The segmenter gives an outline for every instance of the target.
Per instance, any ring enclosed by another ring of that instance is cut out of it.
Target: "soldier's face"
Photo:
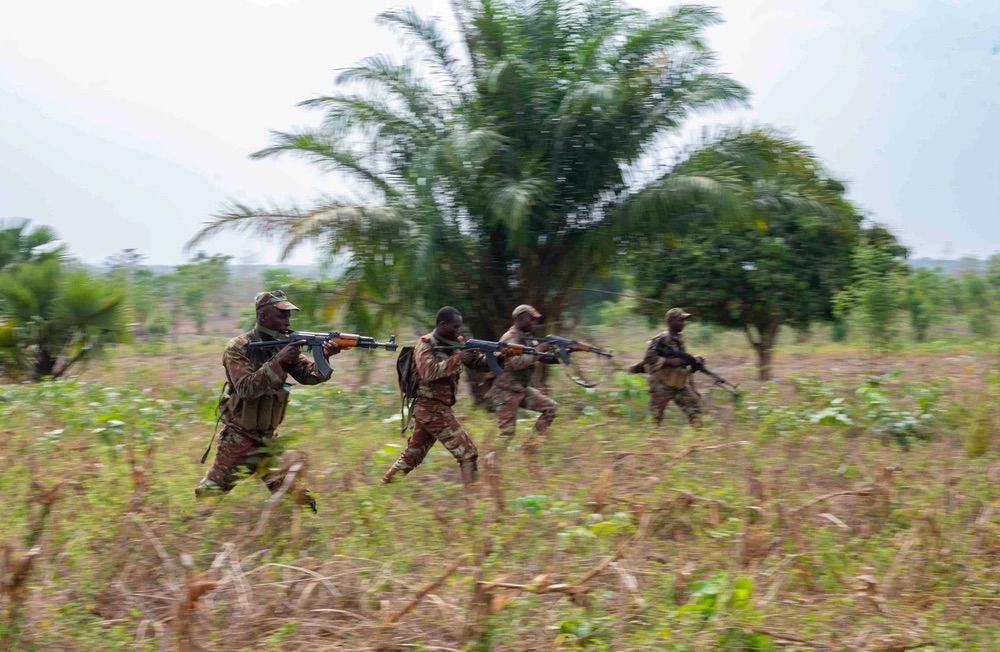
[[[261,325],[270,329],[282,332],[290,329],[290,322],[291,310],[280,310],[272,306],[267,306],[261,311],[260,321]]]
[[[685,319],[679,318],[673,318],[668,321],[668,328],[673,331],[678,333],[683,331],[686,321]]]
[[[528,313],[521,313],[515,320],[515,327],[522,332],[532,332],[534,325],[534,318]]]
[[[440,322],[437,327],[438,333],[446,339],[453,340],[457,340],[462,334],[462,317],[458,316],[450,322]]]

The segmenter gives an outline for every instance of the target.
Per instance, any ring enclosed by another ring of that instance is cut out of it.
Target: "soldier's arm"
[[[524,354],[520,355],[506,357],[503,365],[504,371],[516,372],[533,366],[538,360],[538,356],[531,354]],[[508,342],[516,339],[516,335],[509,332],[500,337],[500,342]]]
[[[665,357],[659,354],[658,349],[659,338],[655,338],[648,343],[643,362],[648,372],[654,372],[665,367],[676,367],[682,364],[679,359],[670,357]]]
[[[443,360],[438,360],[433,351],[433,345],[421,340],[416,348],[415,357],[415,362],[417,373],[421,381],[431,382],[454,375],[461,371],[462,361],[460,355],[454,354]]]
[[[316,370],[316,366],[313,360],[308,356],[300,352],[298,359],[293,364],[285,366],[287,371],[298,383],[305,385],[315,385],[327,381],[332,377],[332,373],[328,376],[323,376]]]
[[[286,382],[287,374],[275,358],[270,360],[257,370],[253,370],[247,354],[246,344],[230,344],[223,355],[223,363],[234,391],[240,398],[247,399],[258,397],[273,389],[279,388]]]

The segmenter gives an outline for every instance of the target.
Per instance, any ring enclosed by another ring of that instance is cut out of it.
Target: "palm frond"
[[[459,60],[451,54],[451,45],[441,30],[437,19],[425,20],[411,8],[383,12],[376,19],[377,23],[389,26],[423,47],[426,52],[424,60],[438,70],[462,99],[463,103],[468,103],[468,72]]]

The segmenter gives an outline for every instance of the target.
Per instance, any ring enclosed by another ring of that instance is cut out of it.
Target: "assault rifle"
[[[503,371],[494,354],[501,351],[506,355],[520,355],[525,354],[544,355],[544,352],[539,351],[534,347],[519,344],[512,342],[499,342],[475,339],[465,340],[462,345],[455,346],[447,345],[438,345],[433,347],[433,351],[446,351],[475,349],[483,352],[490,370],[497,376],[501,375]]]
[[[612,358],[613,354],[590,344],[576,340],[570,339],[555,335],[547,335],[536,339],[540,342],[552,342],[556,350],[556,354],[561,362],[566,365],[570,364],[569,353],[576,351],[586,352],[590,352],[606,358]]]
[[[665,339],[661,339],[656,345],[656,351],[660,356],[679,359],[693,372],[701,372],[713,379],[716,385],[723,387],[732,393],[738,393],[739,389],[738,385],[734,385],[722,377],[706,368],[703,362],[700,362],[695,356],[670,346]]]
[[[590,352],[608,359],[613,358],[612,354],[588,343],[583,342],[555,335],[547,335],[537,339],[540,342],[551,342],[555,349],[554,354],[562,364],[566,366],[566,372],[568,376],[574,383],[587,388],[595,387],[597,383],[587,381],[581,377],[572,375],[569,370],[570,364],[570,353],[575,351]]]
[[[390,337],[388,342],[377,342],[374,337],[339,332],[321,333],[294,331],[289,331],[287,339],[252,342],[248,345],[251,350],[286,346],[290,343],[298,341],[311,350],[316,369],[321,375],[326,376],[333,371],[322,351],[324,343],[331,340],[337,343],[342,349],[349,348],[363,348],[372,349],[383,348],[387,351],[395,351],[397,347],[394,334]]]

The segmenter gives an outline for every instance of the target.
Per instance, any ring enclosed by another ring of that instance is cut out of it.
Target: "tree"
[[[20,264],[0,274],[0,354],[10,368],[27,371],[34,380],[61,377],[74,366],[98,354],[106,344],[124,340],[126,332],[122,287],[107,280],[92,277],[84,269],[70,269],[58,260],[49,260]]]
[[[228,313],[229,303],[223,292],[229,277],[228,262],[231,256],[219,255],[208,256],[203,252],[199,252],[190,262],[178,266],[175,272],[177,289],[174,300],[180,309],[192,318],[198,334],[203,334],[207,318],[207,308],[215,303],[221,305],[223,314]]]
[[[967,300],[967,304],[970,308],[968,315],[969,330],[976,337],[980,339],[991,339],[994,333],[993,322],[993,302],[989,286],[981,275],[972,271],[968,271],[963,274],[962,280]]]
[[[460,35],[461,55],[446,39],[438,23],[406,10],[382,13],[378,20],[414,43],[426,76],[412,62],[399,64],[375,55],[338,75],[338,92],[302,103],[325,113],[320,127],[273,135],[273,145],[254,154],[257,159],[294,154],[326,169],[344,173],[368,193],[359,200],[325,197],[309,207],[252,207],[233,202],[189,243],[189,247],[224,229],[283,239],[286,254],[304,242],[317,242],[328,255],[350,257],[343,285],[357,295],[351,307],[363,311],[381,303],[390,313],[415,302],[429,312],[446,303],[459,306],[477,337],[494,336],[505,330],[512,306],[528,301],[556,321],[570,302],[572,288],[601,270],[622,253],[630,239],[683,227],[675,208],[695,202],[732,203],[731,170],[702,170],[699,176],[683,176],[643,165],[693,112],[744,101],[748,91],[714,69],[714,54],[704,45],[703,31],[720,20],[714,9],[685,5],[655,17],[616,0],[543,0],[527,3],[510,0],[457,0],[452,3]]]
[[[940,313],[940,309],[944,304],[945,295],[943,275],[939,268],[932,269],[922,268],[913,271],[906,280],[905,289],[906,294],[905,301],[914,337],[919,342],[925,342],[935,313]]]
[[[6,225],[0,221],[0,271],[11,265],[61,258],[65,252],[65,247],[55,245],[58,239],[54,231],[46,226],[37,226],[28,231],[29,219]]]
[[[888,353],[898,342],[898,314],[904,307],[904,273],[898,268],[898,259],[890,248],[863,242],[856,247],[852,257],[852,283],[833,298],[838,313],[859,323],[869,344],[880,354]]]
[[[640,294],[646,298],[664,300],[693,312],[700,319],[743,330],[758,356],[759,377],[763,380],[770,378],[773,348],[783,325],[805,331],[814,320],[832,318],[832,296],[850,280],[851,253],[861,233],[861,215],[844,197],[844,186],[827,174],[809,148],[775,130],[758,129],[749,132],[727,131],[702,145],[676,167],[679,173],[695,175],[701,169],[730,169],[740,182],[739,202],[733,208],[693,207],[700,213],[708,213],[706,219],[689,221],[700,224],[683,237],[661,236],[638,250],[630,260]],[[661,319],[664,311],[657,304],[646,304],[643,309],[649,317]],[[745,215],[743,219],[734,219],[734,212]]]

